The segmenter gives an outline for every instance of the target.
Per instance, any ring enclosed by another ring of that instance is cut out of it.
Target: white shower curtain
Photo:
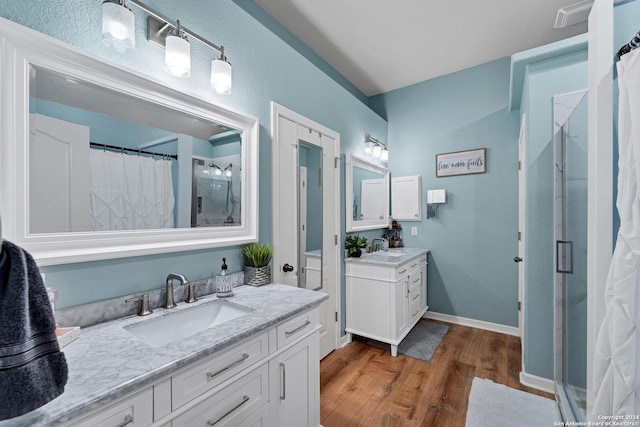
[[[594,382],[596,395],[594,403],[589,410],[589,420],[599,421],[598,416],[629,416],[640,415],[640,208],[640,48],[623,56],[618,64],[619,93],[619,166],[617,206],[620,217],[620,228],[606,285],[605,298],[605,316],[597,337],[594,358]],[[634,418],[632,422],[640,421]]]
[[[174,200],[171,171],[171,160],[156,160],[152,158],[90,149],[90,201],[91,223],[94,231],[170,228],[174,227],[173,213],[174,209]]]

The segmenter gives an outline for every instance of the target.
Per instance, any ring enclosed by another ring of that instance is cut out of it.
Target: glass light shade
[[[381,152],[380,159],[385,162],[389,161],[388,160],[389,151],[387,149],[383,149]]]
[[[372,155],[373,143],[369,141],[365,142],[364,154],[367,156],[368,156]]]
[[[165,67],[166,71],[175,76],[185,78],[190,76],[191,69],[190,54],[190,44],[187,40],[175,35],[170,35],[166,37],[165,44]]]
[[[225,174],[227,177],[231,177],[232,175],[232,171],[231,169],[227,169],[225,173]]]
[[[379,159],[381,156],[382,151],[382,147],[378,145],[375,145],[372,150],[372,154],[374,157]]]
[[[212,87],[218,94],[227,95],[231,93],[232,85],[232,68],[230,63],[222,59],[216,59],[211,62],[211,71],[210,82]]]
[[[214,173],[216,176],[220,176],[222,173],[221,169],[217,167],[215,167]]]
[[[113,47],[116,51],[121,52],[131,49],[135,49],[135,17],[132,11],[120,4],[107,1],[103,3],[102,34],[102,38],[103,42],[106,46]]]

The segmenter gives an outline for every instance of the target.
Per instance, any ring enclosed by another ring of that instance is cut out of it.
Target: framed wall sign
[[[472,150],[444,153],[436,155],[436,177],[441,177],[485,173],[486,171],[486,148]]]

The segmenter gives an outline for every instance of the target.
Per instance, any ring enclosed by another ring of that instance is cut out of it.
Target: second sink
[[[152,347],[157,348],[196,334],[218,325],[245,315],[254,310],[250,308],[220,300],[215,301],[194,307],[184,309],[158,318],[145,321],[125,327],[127,331]]]

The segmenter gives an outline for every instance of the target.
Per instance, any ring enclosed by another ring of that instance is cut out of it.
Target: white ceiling
[[[455,1],[407,0],[256,0],[258,4],[358,88],[367,96],[375,95],[470,67],[555,41],[586,32],[586,23],[562,29],[553,29],[557,10],[578,0],[459,0]]]

